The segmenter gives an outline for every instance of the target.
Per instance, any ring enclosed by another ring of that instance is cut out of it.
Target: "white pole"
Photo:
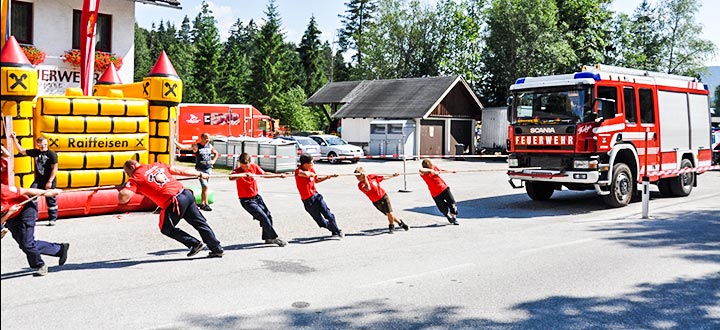
[[[403,124],[402,133],[401,146],[402,150],[403,166],[403,174],[404,188],[399,190],[399,192],[410,192],[412,191],[407,189],[407,174],[406,167],[405,146],[405,127]]]
[[[650,194],[649,189],[649,177],[647,173],[649,165],[648,162],[648,140],[649,128],[647,128],[645,134],[645,172],[642,179],[642,219],[648,219],[649,207],[649,198]]]

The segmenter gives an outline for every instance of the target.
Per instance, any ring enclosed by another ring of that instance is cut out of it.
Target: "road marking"
[[[594,241],[596,239],[590,238],[586,238],[588,239],[584,239],[567,242],[550,245],[540,247],[536,248],[528,249],[520,251],[519,254],[525,254],[539,251],[557,248],[562,247]]]
[[[473,263],[466,263],[462,264],[433,270],[416,274],[380,281],[360,286],[362,288],[366,288],[383,284],[387,284],[405,280],[410,279],[421,277],[428,275],[456,269],[461,268],[470,267],[476,265]]]

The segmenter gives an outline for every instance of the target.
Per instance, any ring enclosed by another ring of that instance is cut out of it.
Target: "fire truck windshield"
[[[527,120],[533,120],[537,119],[545,121],[554,121],[568,123],[577,123],[590,121],[595,119],[592,107],[592,86],[577,87],[575,86],[561,88],[530,90],[520,90],[515,92],[513,99],[513,122],[520,122]]]

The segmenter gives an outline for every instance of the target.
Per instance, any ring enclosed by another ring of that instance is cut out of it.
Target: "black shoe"
[[[201,210],[206,211],[212,211],[212,208],[207,204],[202,204],[200,207]]]
[[[333,232],[332,237],[343,238],[345,237],[345,234],[341,231],[336,232],[338,233],[334,233]]]
[[[218,250],[216,251],[212,251],[208,254],[208,258],[222,258],[224,254],[224,251],[222,250]]]
[[[192,247],[190,251],[187,255],[187,257],[191,257],[197,254],[205,248],[205,244],[201,242],[199,242],[196,246]]]
[[[401,220],[400,221],[400,227],[406,231],[408,231],[409,230],[409,226]]]
[[[59,258],[59,266],[61,266],[65,264],[67,260],[69,245],[69,243],[61,243],[61,248]]]
[[[389,227],[389,234],[394,234],[395,228],[396,227],[392,224],[390,224]]]

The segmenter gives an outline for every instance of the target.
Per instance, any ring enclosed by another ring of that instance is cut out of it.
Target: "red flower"
[[[36,47],[32,45],[21,45],[21,47],[26,56],[32,65],[37,65],[44,62],[44,61],[46,57],[46,53],[41,51]]]
[[[120,69],[123,64],[122,58],[113,54],[104,52],[96,51],[95,54],[95,62],[94,67],[95,71],[100,72],[104,72],[109,66],[112,62],[116,68],[116,69]],[[77,49],[73,49],[65,52],[65,53],[62,57],[64,62],[71,64],[71,65],[79,67],[80,65],[80,51]]]

